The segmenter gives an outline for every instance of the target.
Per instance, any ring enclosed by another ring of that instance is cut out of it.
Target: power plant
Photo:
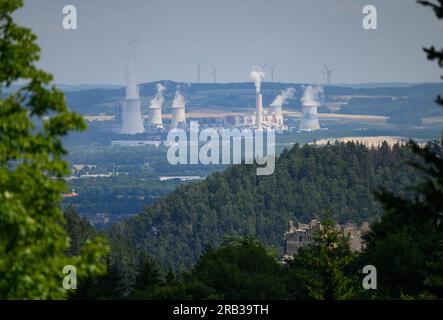
[[[279,127],[283,127],[284,125],[283,121],[282,106],[274,106],[271,104],[270,109],[271,123],[273,123],[277,126]]]
[[[282,108],[287,101],[287,100],[294,99],[296,90],[293,88],[288,88],[277,95],[268,108],[263,108],[263,100],[261,90],[261,84],[265,74],[260,69],[254,68],[250,75],[251,80],[254,81],[256,90],[255,95],[255,112],[250,112],[244,115],[228,116],[225,119],[225,124],[232,127],[249,128],[255,128],[259,130],[268,129],[272,129],[280,132],[289,130],[288,126],[284,124],[284,120]]]
[[[284,125],[283,115],[282,108],[283,104],[289,99],[293,99],[294,98],[295,90],[294,88],[289,88],[281,92],[281,94],[277,96],[271,104],[270,107],[270,118],[268,121],[275,129],[282,130],[287,130],[287,126]]]
[[[317,109],[320,104],[318,101],[319,96],[323,94],[323,87],[321,86],[316,87],[312,86],[307,86],[305,89],[304,94],[301,100],[302,102],[302,116],[299,129],[303,131],[312,131],[321,129],[318,120]]]
[[[180,129],[187,130],[188,126],[186,121],[185,100],[179,89],[176,90],[171,109],[171,120],[164,124],[162,110],[165,100],[165,94],[166,86],[161,83],[156,83],[156,92],[149,105],[145,131],[138,88],[136,82],[133,64],[129,60],[126,78],[126,96],[124,102],[117,106],[115,121],[117,132],[133,135],[146,132],[147,137],[154,137],[158,139],[162,136],[163,129],[167,126],[169,130]],[[255,108],[246,114],[229,116],[222,120],[215,121],[211,116],[206,117],[203,123],[207,126],[217,126],[221,129],[224,125],[242,128],[255,128],[259,130],[273,129],[280,133],[289,130],[288,125],[284,123],[283,106],[288,100],[294,99],[296,90],[292,88],[283,89],[267,107],[263,107],[263,99],[261,88],[265,75],[261,68],[255,67],[249,75],[255,86]],[[317,109],[321,104],[320,100],[323,96],[323,86],[302,86],[304,92],[301,101],[302,105],[301,109],[302,114],[299,126],[300,131],[312,131],[320,129],[317,113]],[[213,75],[216,82],[214,67]],[[293,120],[288,120],[289,126]],[[294,129],[294,124],[290,127]]]
[[[183,95],[177,90],[173,101],[172,110],[172,119],[170,127],[171,131],[173,129],[187,129],[187,126],[185,114],[185,103]]]
[[[259,92],[257,92],[256,95],[256,128],[259,130],[263,129],[262,128],[263,113],[262,102],[262,94]]]
[[[123,105],[122,112],[122,124],[120,132],[124,134],[135,134],[142,133],[145,131],[142,117],[140,107],[140,101],[138,89],[136,84],[134,68],[131,59],[128,63],[128,66],[126,78],[126,97]]]
[[[156,88],[157,88],[157,92],[154,98],[150,101],[149,114],[148,122],[148,126],[154,128],[163,128],[162,114],[161,110],[164,100],[164,98],[163,93],[166,88],[161,83],[157,83]]]
[[[256,112],[255,127],[259,130],[263,129],[262,128],[262,119],[263,115],[262,100],[262,95],[260,91],[261,87],[261,83],[263,80],[265,75],[264,72],[256,68],[254,68],[250,75],[251,80],[254,81],[256,90]]]

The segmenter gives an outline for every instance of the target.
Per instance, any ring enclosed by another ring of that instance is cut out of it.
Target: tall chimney
[[[260,130],[262,129],[262,96],[260,92],[257,92],[256,95],[256,128]]]

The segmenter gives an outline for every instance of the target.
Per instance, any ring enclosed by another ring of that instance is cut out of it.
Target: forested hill
[[[252,235],[268,245],[276,245],[281,251],[283,244],[283,234],[287,228],[289,219],[304,221],[319,217],[323,210],[331,210],[339,222],[353,221],[360,222],[371,219],[382,212],[371,193],[380,186],[398,192],[418,179],[418,175],[406,162],[413,157],[406,147],[395,146],[391,148],[385,144],[377,149],[368,149],[361,144],[348,143],[329,145],[322,147],[305,145],[301,147],[297,144],[290,150],[285,150],[277,160],[275,172],[272,176],[256,176],[255,166],[249,165],[235,165],[223,172],[211,175],[205,181],[180,187],[170,194],[160,199],[154,204],[145,208],[142,214],[114,227],[110,234],[128,237],[136,247],[141,248],[165,266],[177,267],[182,266],[188,267],[193,264],[207,247],[217,245],[226,235]]]

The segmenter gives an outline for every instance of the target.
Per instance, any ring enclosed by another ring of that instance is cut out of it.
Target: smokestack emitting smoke
[[[185,108],[185,101],[183,95],[178,91],[180,90],[176,90],[173,102],[173,108]]]
[[[144,127],[143,120],[141,115],[139,95],[135,77],[135,74],[133,64],[131,60],[129,60],[127,68],[126,79],[126,99],[123,106],[122,118],[122,122],[121,133],[126,134],[135,134],[144,132]]]
[[[156,94],[152,100],[150,102],[150,107],[153,108],[161,108],[163,104],[164,100],[163,92],[165,91],[166,87],[161,84],[162,83],[157,83],[156,86],[156,90],[157,90]]]
[[[282,107],[287,100],[289,99],[293,99],[296,91],[294,88],[288,88],[285,90],[281,91],[281,92],[273,101],[270,106],[271,108],[270,112],[275,118],[276,123],[281,127],[284,125],[283,120]]]
[[[302,106],[302,118],[300,124],[300,130],[306,130],[311,131],[321,129],[318,121],[317,108],[321,103],[319,101],[323,93],[323,86],[307,86],[304,91],[303,97],[301,98]]]
[[[286,101],[286,100],[295,98],[294,97],[294,95],[296,91],[294,88],[289,88],[280,92],[282,93],[276,97],[273,101],[270,106],[273,107],[282,107]]]
[[[162,83],[157,83],[156,86],[157,91],[155,96],[154,97],[150,102],[149,113],[149,122],[150,126],[163,127],[161,112],[161,109],[164,102],[164,96],[163,94],[166,88],[166,87],[161,84]]]
[[[185,101],[183,95],[177,90],[174,97],[172,108],[172,116],[171,129],[178,128],[186,128],[185,107]]]
[[[126,77],[126,99],[129,100],[135,100],[139,99],[139,95],[135,77],[135,73],[133,64],[132,60],[129,60],[128,63]]]
[[[310,85],[305,88],[303,96],[301,100],[303,106],[318,106],[322,103],[319,102],[320,99],[323,94],[323,86],[312,86]]]
[[[255,66],[250,74],[250,79],[255,83],[256,93],[256,128],[260,130],[262,129],[262,96],[260,92],[261,87],[261,83],[265,76],[265,74],[258,68],[256,67]]]
[[[259,68],[255,67],[254,67],[250,75],[250,79],[255,83],[256,91],[256,93],[260,93],[261,83],[265,76],[265,75]]]

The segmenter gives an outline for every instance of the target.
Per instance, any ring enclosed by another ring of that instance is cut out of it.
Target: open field
[[[371,121],[384,122],[389,118],[385,116],[369,115],[365,115],[343,114],[336,114],[318,113],[318,118],[329,119],[355,120]],[[295,111],[283,111],[283,115],[290,117],[301,117],[301,112]]]

